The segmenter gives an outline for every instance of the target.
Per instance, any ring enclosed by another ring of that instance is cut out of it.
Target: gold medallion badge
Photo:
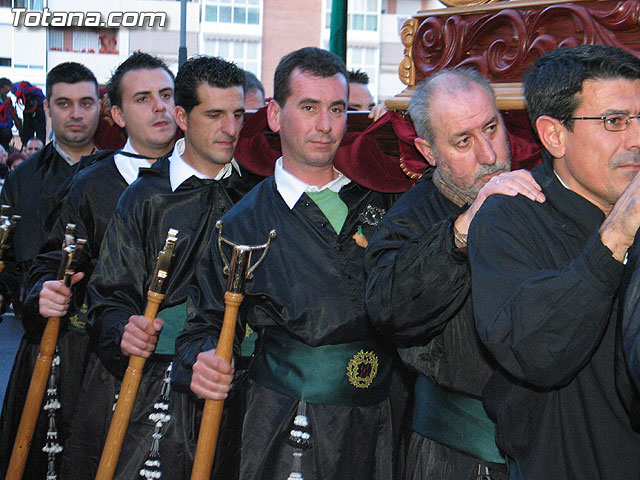
[[[365,352],[361,350],[351,358],[347,366],[347,375],[351,384],[358,388],[369,388],[377,374],[378,368],[378,357],[374,352],[370,351]]]

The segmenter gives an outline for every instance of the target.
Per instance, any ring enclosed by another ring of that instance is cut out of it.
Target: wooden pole
[[[123,379],[115,410],[110,426],[101,457],[96,476],[96,480],[109,480],[113,478],[131,414],[140,383],[143,369],[146,361],[143,357],[132,355]],[[163,299],[171,261],[177,237],[178,231],[174,229],[170,229],[164,246],[157,256],[154,274],[148,292],[144,316],[152,324],[159,310],[159,306]]]
[[[51,367],[60,327],[60,317],[50,317],[47,321],[40,345],[39,351],[31,380],[13,448],[7,473],[6,480],[21,480],[24,471],[43,397]],[[63,280],[66,286],[70,287],[77,252],[84,247],[86,240],[80,239],[76,241],[73,235],[76,226],[68,223],[63,247],[63,253],[58,274],[58,279]]]
[[[38,355],[29,387],[26,400],[15,441],[7,473],[6,480],[20,480],[23,474],[31,444],[44,393],[49,375],[58,335],[60,322],[60,317],[53,317],[48,319],[42,338]]]
[[[96,476],[96,480],[111,480],[114,474],[137,393],[146,359],[138,356],[131,356],[121,387],[116,407],[110,426]],[[147,299],[148,300],[144,315],[150,324],[156,319],[159,306],[165,295],[149,291]]]
[[[203,413],[191,477],[191,480],[208,480],[210,477],[224,404],[224,400],[206,400]],[[236,322],[239,308],[243,300],[243,295],[239,293],[226,292],[224,297],[225,301],[225,310],[222,328],[216,351],[216,356],[230,363],[232,356]]]

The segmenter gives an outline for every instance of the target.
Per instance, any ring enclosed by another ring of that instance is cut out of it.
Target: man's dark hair
[[[583,45],[575,47],[565,47],[549,52],[538,59],[524,78],[524,90],[529,118],[534,129],[536,121],[540,116],[548,116],[559,120],[567,129],[572,130],[574,123],[572,119],[581,102],[580,94],[585,80],[596,80],[619,79],[635,80],[640,79],[640,60],[620,48],[602,45]]]
[[[246,69],[244,72],[245,78],[244,85],[244,89],[245,93],[254,90],[259,90],[264,98],[265,94],[263,85],[256,75]]]
[[[203,55],[193,57],[188,60],[181,66],[175,79],[175,104],[184,108],[187,113],[200,103],[197,93],[197,89],[201,83],[207,84],[212,87],[224,89],[236,86],[244,87],[245,77],[245,72],[233,63],[217,57]]]
[[[174,75],[163,61],[158,57],[138,51],[132,54],[123,62],[119,65],[113,73],[107,84],[107,95],[112,106],[122,107],[122,97],[121,82],[124,75],[129,71],[146,69],[147,70],[161,69],[165,70],[172,80],[175,81]]]
[[[364,71],[359,69],[355,70],[348,70],[348,82],[353,83],[365,85],[369,85],[369,78],[368,74]]]
[[[55,84],[59,83],[74,84],[82,82],[90,82],[94,84],[96,91],[96,97],[99,97],[98,92],[98,83],[92,71],[82,64],[75,62],[64,62],[51,69],[47,75],[46,80],[46,98],[49,102],[52,93],[52,89]]]
[[[12,85],[12,81],[5,77],[1,77],[3,78],[0,78],[0,88],[7,86],[11,87]]]
[[[348,74],[343,61],[337,56],[331,52],[314,47],[306,47],[292,52],[281,59],[276,69],[274,77],[274,100],[283,107],[290,93],[290,81],[292,72],[297,69],[306,74],[322,78],[326,78],[331,77],[337,74],[342,74],[347,82],[347,90],[348,88]]]
[[[434,113],[432,108],[433,100],[440,92],[453,95],[461,91],[467,91],[474,84],[484,89],[495,102],[495,95],[488,80],[474,69],[463,67],[444,69],[422,81],[416,86],[412,95],[409,106],[409,112],[417,134],[421,138],[428,142],[431,146],[435,145]]]

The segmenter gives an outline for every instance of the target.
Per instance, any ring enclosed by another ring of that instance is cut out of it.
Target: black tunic
[[[11,207],[11,213],[22,217],[13,235],[12,247],[8,253],[8,258],[16,263],[6,265],[0,276],[0,292],[6,300],[2,303],[4,309],[19,287],[18,275],[26,276],[32,259],[35,257],[58,217],[60,204],[66,193],[72,177],[78,167],[78,164],[69,165],[59,154],[51,142],[42,149],[30,157],[7,176],[0,195],[0,202]]]
[[[395,197],[370,191],[354,183],[344,186],[338,194],[348,208],[348,214],[339,236],[321,211],[305,193],[291,210],[276,189],[275,181],[271,176],[256,187],[222,219],[224,237],[239,244],[256,245],[266,242],[270,230],[275,229],[277,234],[267,255],[247,284],[236,330],[236,348],[242,337],[246,320],[254,330],[262,331],[264,327],[276,328],[296,340],[310,346],[334,345],[376,337],[364,307],[365,276],[363,264],[364,250],[352,238],[360,225],[366,238],[371,236],[375,227],[363,220],[369,211],[386,212]],[[387,479],[391,477],[391,434],[389,403],[385,400],[371,406],[346,406],[309,403],[307,413],[312,431],[312,448],[304,453],[301,472],[307,480],[319,478],[344,479]],[[298,403],[296,398],[276,392],[250,380],[242,444],[241,479],[287,478],[292,469],[292,447],[286,443]],[[226,281],[217,245],[212,243],[199,264],[190,287],[189,317],[183,333],[178,337],[175,382],[189,388],[192,367],[199,352],[215,348],[223,318]]]
[[[544,203],[531,202],[523,196],[511,197],[495,195],[488,198],[472,222],[469,234],[469,254],[472,271],[472,294],[477,327],[480,337],[502,368],[495,373],[484,390],[486,408],[497,421],[497,443],[519,466],[525,479],[631,479],[640,476],[640,436],[632,431],[614,386],[614,352],[617,306],[616,296],[624,267],[601,242],[598,230],[605,216],[597,207],[560,184],[548,161],[532,171],[547,199]]]
[[[55,279],[59,263],[62,234],[59,225],[71,221],[81,226],[82,220],[72,215],[73,203],[62,199],[72,186],[74,191],[70,198],[74,198],[75,192],[83,191],[94,196],[98,196],[83,179],[88,178],[94,166],[100,168],[102,159],[110,153],[104,152],[83,157],[79,164],[71,166],[66,163],[50,144],[16,169],[17,174],[3,192],[3,201],[15,202],[13,212],[23,215],[14,235],[15,255],[20,259],[19,268],[25,275],[29,265],[36,264],[36,272],[45,275],[42,281]],[[47,321],[38,314],[38,298],[41,284],[35,293],[26,297],[22,319],[25,331],[18,350],[5,396],[0,424],[0,476],[3,476],[9,461],[14,441],[40,345],[40,339]],[[60,359],[58,370],[58,398],[62,406],[56,416],[59,443],[63,445],[69,433],[70,423],[85,365],[87,338],[82,329],[69,329],[69,318],[77,318],[76,312],[68,315],[63,319],[58,338],[58,352]],[[47,412],[40,412],[25,471],[25,478],[44,478],[47,471],[47,454],[42,452],[48,427]],[[53,256],[58,258],[45,266],[38,260],[33,259],[35,250],[47,235],[49,239],[42,250],[56,249]],[[76,168],[81,170],[78,175],[71,178]],[[110,192],[102,191],[101,199]],[[19,169],[24,165],[28,167],[23,170]]]
[[[169,178],[169,157],[158,160],[152,168],[142,171],[139,178],[122,196],[107,230],[98,261],[90,281],[88,291],[90,328],[98,343],[97,353],[100,360],[90,363],[79,402],[93,408],[78,413],[64,461],[62,478],[77,479],[94,477],[112,416],[112,406],[128,361],[120,349],[121,336],[130,316],[143,313],[157,255],[164,245],[170,227],[179,231],[165,297],[159,310],[183,304],[186,300],[186,292],[195,264],[206,249],[217,219],[255,183],[255,179],[246,171],[242,177],[234,170],[231,176],[219,181],[188,178],[173,192]],[[155,423],[147,419],[161,391],[163,377],[172,357],[172,353],[154,354],[147,362],[114,478],[136,478],[146,459],[151,445]],[[172,392],[170,400],[172,420],[163,431],[160,449],[163,478],[188,478],[193,458],[196,413],[189,396]],[[166,317],[165,330],[171,329]],[[229,455],[229,465],[234,465]]]
[[[453,225],[462,210],[439,191],[429,177],[419,183],[400,198],[381,222],[367,249],[366,266],[369,272],[366,300],[367,307],[373,322],[387,338],[392,338],[404,363],[414,371],[429,378],[442,387],[477,399],[481,398],[483,388],[493,371],[489,357],[476,335],[471,298],[471,274],[466,253],[458,249],[454,244]],[[421,435],[413,433],[406,466],[406,478],[411,478],[411,472],[437,472],[448,467],[447,457],[436,457],[430,444]],[[478,461],[469,458],[461,467],[469,466],[477,474]],[[424,405],[415,404],[414,409],[424,408]]]

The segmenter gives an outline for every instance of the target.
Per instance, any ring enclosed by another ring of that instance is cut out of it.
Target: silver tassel
[[[142,469],[138,472],[142,478],[149,479],[158,479],[162,477],[160,454],[159,448],[162,437],[162,428],[171,420],[169,396],[171,389],[171,379],[172,363],[170,363],[165,372],[163,383],[159,397],[154,403],[153,409],[148,418],[155,423],[155,428],[152,437],[151,447],[147,458]]]
[[[302,468],[302,458],[305,449],[311,448],[311,437],[308,419],[306,415],[306,402],[299,401],[297,410],[287,442],[294,447],[293,454],[292,471],[287,480],[305,480],[301,472]]]
[[[56,455],[64,449],[58,442],[58,432],[56,426],[56,415],[61,406],[60,402],[57,395],[57,389],[58,371],[60,363],[60,358],[57,345],[56,347],[47,384],[46,401],[43,410],[48,414],[48,428],[46,436],[46,443],[42,450],[48,457],[48,463],[46,480],[57,480],[57,475],[55,465]]]

